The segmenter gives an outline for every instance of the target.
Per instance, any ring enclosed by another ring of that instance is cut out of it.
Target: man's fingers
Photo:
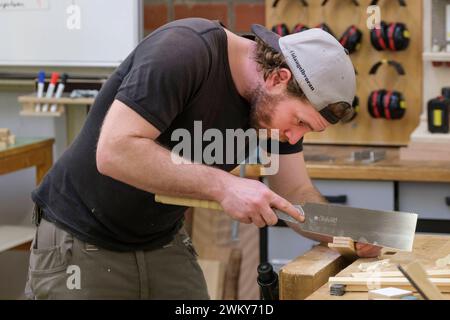
[[[302,223],[304,222],[305,218],[299,211],[299,210],[294,207],[290,202],[283,198],[277,195],[276,194],[274,198],[271,202],[271,206],[279,210],[284,212],[292,217],[298,221]]]
[[[370,258],[377,257],[380,253],[382,248],[377,246],[371,245],[370,244],[356,243],[356,245],[355,245],[358,256],[363,257]]]
[[[275,225],[278,221],[278,219],[276,215],[272,209],[270,208],[265,208],[265,209],[261,211],[261,215],[267,225]]]
[[[251,218],[253,223],[254,223],[257,227],[262,228],[266,226],[266,224],[263,219],[258,215],[256,215]]]

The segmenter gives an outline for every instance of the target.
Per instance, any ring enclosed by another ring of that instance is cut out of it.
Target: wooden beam
[[[316,246],[310,251],[283,267],[280,272],[280,300],[300,300],[306,298],[327,282],[329,277],[335,275],[350,264],[339,253],[323,246]]]

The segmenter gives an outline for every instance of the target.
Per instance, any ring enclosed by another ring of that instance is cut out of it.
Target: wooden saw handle
[[[176,197],[159,195],[155,195],[155,201],[161,203],[166,204],[183,206],[197,208],[209,209],[214,210],[223,211],[223,209],[219,203],[214,201],[205,200],[201,200],[188,198]]]

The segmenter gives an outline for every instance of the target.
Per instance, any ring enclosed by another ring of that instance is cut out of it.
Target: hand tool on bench
[[[356,208],[330,204],[310,203],[306,203],[301,205],[294,205],[300,213],[305,216],[305,222],[301,223],[282,211],[278,210],[273,210],[278,218],[285,221],[298,224],[303,231],[333,237],[347,237],[356,242],[370,244],[403,251],[412,251],[418,215],[413,213],[373,210]],[[219,203],[213,201],[192,199],[159,195],[155,195],[155,201],[166,204],[209,209],[223,211],[223,209]]]

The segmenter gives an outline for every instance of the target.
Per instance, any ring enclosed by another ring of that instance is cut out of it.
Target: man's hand
[[[227,182],[218,200],[226,213],[234,219],[247,224],[253,223],[261,229],[267,225],[275,225],[278,220],[276,215],[272,209],[277,209],[284,212],[300,222],[304,222],[304,218],[299,212],[290,202],[273,192],[265,185],[259,181],[236,177],[230,177]]]
[[[370,244],[356,243],[355,246],[356,252],[359,257],[364,258],[374,258],[379,256],[381,252],[382,247],[371,245]]]

